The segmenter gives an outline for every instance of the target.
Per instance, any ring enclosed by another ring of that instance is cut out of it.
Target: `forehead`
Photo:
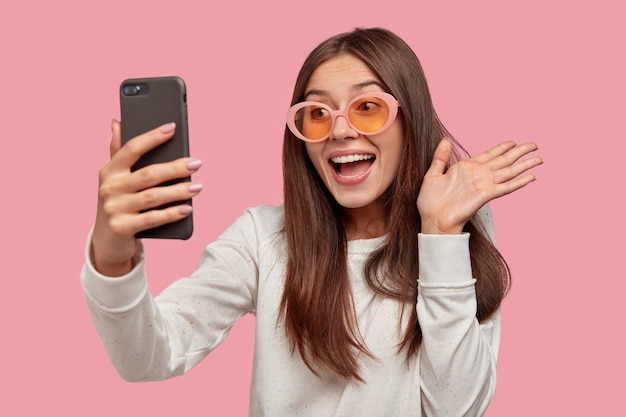
[[[374,83],[378,84],[382,84],[380,80],[362,60],[351,54],[344,54],[332,58],[324,62],[317,67],[312,74],[307,84],[306,91],[322,91],[328,93],[339,92],[343,90],[354,89],[358,89]]]

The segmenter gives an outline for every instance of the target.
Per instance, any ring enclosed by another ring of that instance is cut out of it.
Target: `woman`
[[[185,177],[199,168],[199,161],[184,159],[130,173],[130,168],[140,155],[172,137],[173,126],[168,125],[132,139],[131,146],[120,147],[119,123],[113,122],[112,159],[101,171],[98,211],[82,276],[83,287],[95,323],[115,367],[126,380],[137,381],[163,379],[186,373],[222,342],[236,319],[249,312],[256,315],[255,352],[250,408],[250,416],[423,416],[482,415],[494,392],[500,329],[500,304],[510,283],[508,267],[492,243],[492,229],[487,202],[516,190],[535,180],[528,170],[542,163],[540,157],[521,158],[536,150],[535,144],[502,143],[472,158],[461,159],[462,148],[450,138],[435,114],[419,60],[405,42],[386,29],[357,29],[328,39],[311,52],[300,71],[288,115],[283,148],[284,206],[262,206],[249,209],[204,251],[197,271],[189,278],[179,279],[154,299],[146,290],[141,244],[132,237],[137,231],[182,218],[190,213],[186,205],[139,214],[145,209],[192,197],[199,192],[199,184],[164,187],[146,192],[141,190],[174,178]]]

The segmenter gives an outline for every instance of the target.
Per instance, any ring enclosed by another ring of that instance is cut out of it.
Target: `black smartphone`
[[[136,78],[124,80],[120,86],[120,100],[122,145],[134,137],[172,121],[176,123],[175,135],[172,139],[148,152],[132,167],[133,171],[151,164],[166,162],[189,156],[189,145],[186,84],[182,78],[175,76],[166,77]],[[136,233],[136,238],[189,239],[193,232],[193,219],[191,214],[182,220]],[[192,178],[188,177],[160,184],[160,186],[170,185],[181,181],[190,182]],[[172,203],[155,208],[163,208],[173,205],[184,203],[191,205],[191,199]]]

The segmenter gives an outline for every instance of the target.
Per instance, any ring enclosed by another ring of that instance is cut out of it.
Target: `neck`
[[[387,231],[387,225],[384,199],[378,199],[369,205],[364,207],[356,208],[344,208],[343,211],[344,218],[343,222],[346,233],[347,240],[353,240],[375,238],[384,235]]]

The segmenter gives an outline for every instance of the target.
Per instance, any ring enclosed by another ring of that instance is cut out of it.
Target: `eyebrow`
[[[351,90],[357,91],[361,90],[366,87],[373,85],[377,86],[381,88],[381,90],[386,91],[386,90],[380,82],[373,80],[369,80],[371,81],[367,81],[353,85]],[[316,89],[306,91],[304,95],[304,99],[306,100],[308,96],[312,95],[327,96],[329,95],[328,91],[324,90]]]

